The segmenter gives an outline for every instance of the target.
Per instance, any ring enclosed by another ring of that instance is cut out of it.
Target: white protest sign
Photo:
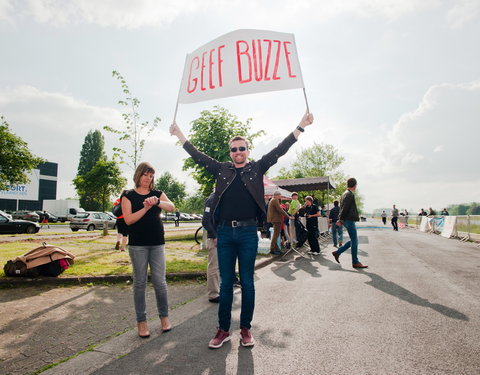
[[[452,237],[452,235],[456,234],[456,216],[445,216],[444,219],[444,224],[443,229],[441,233],[442,236],[448,238]]]
[[[179,96],[178,103],[191,103],[231,96],[304,87],[295,41],[293,34],[262,30],[242,29],[224,35],[199,48],[187,56]]]

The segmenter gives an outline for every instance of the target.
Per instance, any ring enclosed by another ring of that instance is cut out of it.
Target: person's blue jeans
[[[133,274],[133,285],[134,303],[136,314],[136,318],[137,322],[141,322],[146,321],[147,317],[146,312],[146,299],[145,295],[147,282],[147,269],[150,264],[151,278],[154,288],[156,298],[157,308],[160,317],[168,317],[168,296],[165,272],[165,258],[164,249],[165,245],[157,245],[155,246],[129,246],[129,254],[132,262]]]
[[[221,281],[220,286],[220,298],[218,315],[219,321],[219,328],[229,332],[231,321],[231,313],[233,298],[233,284],[235,277],[235,271],[236,261],[238,257],[240,281],[242,289],[241,314],[240,317],[240,327],[250,329],[253,316],[255,301],[254,274],[255,261],[257,252],[258,244],[257,230],[256,226],[248,226],[236,227],[220,226],[218,230],[217,247],[218,261]]]
[[[356,226],[355,221],[343,221],[343,225],[346,229],[350,238],[350,240],[341,246],[336,252],[339,255],[351,247],[352,264],[360,263],[357,256],[358,248],[358,242]]]
[[[343,229],[341,226],[337,226],[336,223],[332,223],[332,232],[333,242],[334,246],[337,246],[337,237],[339,242],[343,243]]]

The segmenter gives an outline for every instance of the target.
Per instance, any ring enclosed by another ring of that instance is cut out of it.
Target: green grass
[[[88,276],[111,275],[128,275],[132,273],[131,264],[128,252],[121,252],[114,249],[116,237],[112,235],[106,237],[80,238],[68,238],[49,240],[48,244],[58,246],[74,254],[76,259],[74,265],[64,272],[61,276]],[[166,264],[167,272],[206,272],[207,266],[207,252],[200,249],[193,239],[194,233],[173,232],[166,235]],[[4,277],[3,266],[8,260],[13,259],[17,256],[22,255],[41,245],[41,240],[37,243],[31,242],[0,243],[0,264],[2,268],[0,272],[0,277]]]

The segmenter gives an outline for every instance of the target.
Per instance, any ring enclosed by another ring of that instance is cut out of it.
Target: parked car
[[[117,219],[113,213],[111,212],[105,212],[107,211],[103,212],[108,215],[110,217],[115,220]]]
[[[13,219],[11,214],[5,212],[1,210],[0,211],[0,215],[2,215],[6,217],[11,220],[12,219]]]
[[[22,210],[18,211],[14,211],[12,214],[12,218],[14,219],[18,219],[27,220],[34,222],[38,222],[39,220],[39,215],[36,213],[32,211]]]
[[[188,214],[195,220],[202,220],[202,216],[197,214]]]
[[[27,233],[32,234],[37,233],[40,229],[40,225],[36,222],[11,218],[10,215],[2,213],[1,211],[0,216],[0,234],[8,234]]]
[[[167,221],[174,221],[175,219],[175,213],[173,212],[166,212],[162,213],[162,220]]]
[[[190,221],[194,219],[188,214],[186,213],[180,213],[180,220],[185,220]]]
[[[80,229],[85,229],[88,231],[92,231],[96,229],[103,229],[104,222],[106,221],[109,229],[116,229],[116,220],[111,217],[103,212],[85,212],[74,216],[71,220],[69,225],[72,231],[77,231]]]
[[[49,223],[57,223],[58,221],[58,217],[50,212],[48,211],[45,212],[49,215],[48,219]],[[43,211],[35,211],[39,216],[41,218],[43,214]]]

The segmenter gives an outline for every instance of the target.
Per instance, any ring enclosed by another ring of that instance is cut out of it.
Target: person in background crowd
[[[325,205],[322,205],[320,211],[320,216],[324,217],[328,216],[327,215],[326,216],[327,212]]]
[[[423,208],[422,207],[418,215],[421,216],[427,216],[426,210],[425,212]]]
[[[383,209],[381,216],[383,224],[386,225],[386,221],[387,215],[385,211]]]
[[[446,208],[444,208],[441,213],[441,215],[445,216],[449,216],[449,213]]]
[[[207,199],[205,203],[204,212],[202,220],[202,225],[207,232],[207,244],[206,244],[208,252],[207,275],[207,279],[208,301],[214,303],[218,303],[220,299],[219,294],[220,277],[219,273],[216,241],[216,231],[214,223],[213,212],[211,205],[215,196],[213,192]]]
[[[407,209],[404,209],[405,223],[405,227],[408,227],[408,224],[409,214]]]
[[[342,226],[337,226],[336,224],[338,220],[340,210],[339,203],[336,199],[334,202],[334,207],[330,210],[329,219],[331,224],[332,234],[333,243],[334,247],[337,247],[337,237],[339,246],[342,246],[343,242],[343,230]]]
[[[428,217],[429,216],[435,216],[436,214],[436,213],[432,208],[431,206],[429,209]]]
[[[347,181],[347,189],[343,194],[340,200],[340,210],[339,219],[337,222],[338,226],[342,225],[346,228],[350,238],[350,240],[331,254],[339,264],[339,256],[351,246],[352,264],[353,268],[365,268],[369,267],[360,263],[357,256],[358,248],[358,243],[357,232],[355,222],[359,221],[359,217],[356,205],[354,192],[357,187],[357,182],[355,178],[349,178]]]
[[[147,269],[150,265],[151,279],[154,287],[157,306],[163,333],[172,330],[168,315],[168,297],[165,267],[165,245],[163,224],[160,215],[162,209],[173,212],[175,207],[163,191],[154,190],[154,177],[155,171],[151,163],[141,162],[135,170],[134,177],[135,188],[129,191],[122,197],[121,204],[125,222],[129,227],[129,254],[131,259],[133,271],[133,281],[134,303],[136,315],[138,334],[142,339],[150,336],[147,323],[146,302]]]
[[[320,249],[318,241],[319,230],[318,227],[318,217],[320,216],[320,212],[318,206],[313,203],[313,199],[310,195],[305,198],[305,203],[304,207],[306,220],[306,228],[308,232],[308,241],[310,248],[309,254],[316,256],[320,254]]]
[[[180,213],[178,209],[176,209],[175,213],[175,217],[174,222],[175,220],[175,227],[179,227],[180,217]]]
[[[45,224],[47,225],[47,228],[50,228],[49,223],[49,215],[45,209],[42,214],[41,221],[42,227],[42,229]]]
[[[290,231],[289,225],[290,227],[290,216],[288,213],[289,208],[289,204],[290,203],[286,202],[281,204],[281,208],[285,211],[286,215],[284,217],[281,229],[281,236],[283,240],[283,243],[286,248],[290,248],[291,244]]]
[[[125,222],[123,212],[121,213],[123,214],[116,218],[117,235],[117,239],[115,247],[116,250],[125,251],[128,238],[128,227],[126,223]],[[118,199],[114,202],[114,206],[116,206],[121,203],[120,202],[121,198],[125,193],[127,191],[124,191]]]
[[[248,161],[250,153],[248,141],[245,137],[239,136],[233,137],[228,144],[230,152],[231,162],[221,162],[212,158],[198,150],[187,139],[175,122],[170,127],[170,133],[178,138],[183,147],[190,155],[194,162],[204,167],[217,178],[212,208],[217,228],[217,251],[221,280],[217,332],[208,344],[211,349],[219,348],[226,342],[231,340],[230,328],[233,297],[233,282],[235,274],[235,265],[238,257],[242,295],[240,321],[240,342],[243,347],[252,347],[255,343],[251,330],[255,300],[254,271],[256,255],[258,246],[257,227],[257,219],[263,220],[265,212],[263,176],[296,141],[299,135],[304,132],[306,127],[313,123],[313,114],[306,113],[296,128],[276,147],[257,161]]]
[[[271,255],[282,255],[283,253],[280,249],[278,245],[282,223],[285,216],[288,216],[288,213],[283,210],[280,204],[281,199],[281,195],[280,191],[276,190],[273,195],[268,206],[267,217],[267,221],[273,225],[273,233],[271,238],[270,251]]]
[[[290,219],[290,223],[289,227],[290,231],[290,237],[292,246],[297,242],[295,230],[295,225],[294,218],[296,213],[297,213],[301,206],[301,204],[298,199],[298,193],[294,192],[293,191],[291,195],[292,201],[291,199],[289,210],[288,208],[288,213],[291,218]]]
[[[395,203],[391,212],[392,220],[391,218],[391,223],[394,231],[398,231],[398,224],[399,210],[397,209]]]

